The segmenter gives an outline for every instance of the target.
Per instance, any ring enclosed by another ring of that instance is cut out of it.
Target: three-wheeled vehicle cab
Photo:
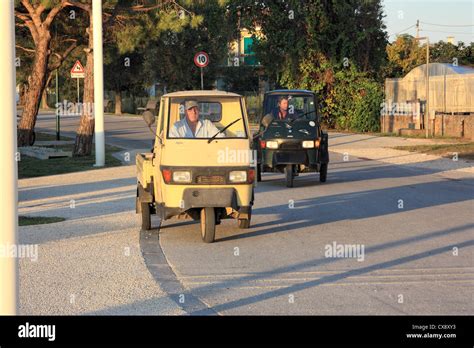
[[[137,172],[137,188],[136,211],[142,215],[142,229],[151,229],[151,214],[157,214],[163,221],[173,217],[199,219],[203,242],[213,242],[215,238],[215,227],[225,218],[237,218],[239,228],[249,228],[254,197],[255,164],[252,165],[251,138],[244,98],[237,94],[218,91],[187,91],[167,94],[161,98],[160,107],[155,130],[150,127],[155,121],[155,115],[146,110],[143,117],[156,136],[152,153],[138,153],[136,158]]]
[[[261,181],[263,172],[285,172],[286,187],[292,187],[294,178],[300,173],[309,172],[320,172],[320,182],[326,181],[329,160],[328,143],[328,134],[321,129],[316,95],[312,91],[302,90],[276,90],[265,93],[263,111],[259,131],[254,137],[254,149],[257,149],[257,181]]]

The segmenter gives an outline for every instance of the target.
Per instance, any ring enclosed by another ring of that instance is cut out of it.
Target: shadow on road
[[[399,186],[381,189],[316,197],[302,200],[295,200],[293,209],[288,208],[288,204],[253,209],[253,215],[277,214],[277,218],[272,221],[261,224],[252,225],[252,229],[256,230],[229,236],[219,239],[219,241],[226,241],[296,230],[312,226],[316,226],[338,221],[363,219],[388,215],[452,203],[457,203],[474,199],[473,191],[460,186],[459,182],[443,181],[432,182]],[[414,193],[423,199],[415,199],[405,200],[403,210],[398,209],[398,198],[403,197],[413,197]],[[474,179],[465,180],[465,184],[474,185]],[[292,225],[287,225],[290,221]]]

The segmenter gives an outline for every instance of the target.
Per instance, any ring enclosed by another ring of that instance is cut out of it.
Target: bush
[[[327,94],[323,102],[323,114],[328,125],[338,129],[351,130],[361,132],[374,132],[380,129],[379,117],[380,113],[380,106],[383,100],[383,90],[379,83],[358,72],[354,68],[341,70],[335,74],[334,85]]]
[[[383,89],[381,84],[360,72],[352,65],[345,67],[332,63],[320,54],[316,54],[301,62],[299,66],[299,71],[296,75],[287,71],[282,74],[281,83],[291,88],[300,88],[312,90],[318,94],[322,118],[322,122],[330,128],[367,132],[374,132],[380,129],[379,117],[380,113],[380,106],[383,101]]]

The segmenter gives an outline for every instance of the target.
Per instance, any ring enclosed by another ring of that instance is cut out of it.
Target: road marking
[[[396,285],[403,285],[408,283],[413,284],[441,283],[445,282],[450,283],[457,283],[474,284],[474,279],[447,279],[443,280],[417,281],[418,280],[397,281],[373,282],[338,282],[332,283],[318,284],[317,287],[336,286],[349,286],[360,285],[389,285],[387,284]],[[278,285],[264,285],[234,286],[230,287],[229,284],[226,284],[225,288],[240,289],[266,289],[273,288],[277,289],[284,288],[288,288],[296,284]],[[195,285],[212,285],[214,282],[190,282],[185,284],[188,286]],[[310,279],[313,280],[319,280],[317,279]]]
[[[474,267],[469,267],[454,267],[432,268],[423,268],[401,269],[388,269],[380,271],[375,271],[371,274],[377,275],[378,274],[382,274],[386,272],[429,272],[438,271],[440,272],[447,271],[451,272],[456,271],[469,271],[474,272]],[[179,278],[184,280],[196,278],[209,278],[242,277],[246,277],[257,276],[260,274],[265,274],[266,272],[256,272],[254,273],[221,274],[199,275],[186,275],[178,274]],[[311,274],[332,275],[347,271],[347,268],[342,270],[315,271],[299,271],[289,272],[283,273],[288,275]],[[271,271],[267,272],[271,273]]]

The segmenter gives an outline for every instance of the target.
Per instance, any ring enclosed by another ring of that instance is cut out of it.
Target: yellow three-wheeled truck
[[[188,217],[200,221],[201,234],[204,242],[211,243],[215,238],[215,227],[225,218],[237,218],[239,228],[248,228],[250,225],[254,195],[255,167],[256,163],[251,152],[252,137],[250,133],[244,98],[237,94],[218,91],[187,91],[167,94],[161,98],[158,118],[147,110],[143,115],[146,122],[155,135],[155,140],[152,152],[137,154],[136,160],[137,170],[137,187],[136,210],[142,216],[142,229],[151,229],[151,214],[157,214],[162,221],[175,217]],[[156,120],[156,128],[152,127]]]

